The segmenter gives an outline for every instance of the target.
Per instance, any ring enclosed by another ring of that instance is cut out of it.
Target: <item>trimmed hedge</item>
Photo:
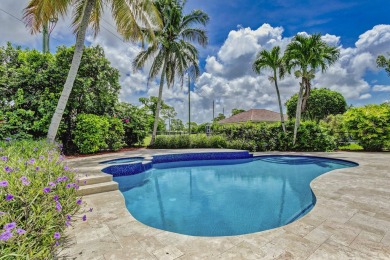
[[[284,151],[292,150],[305,151],[330,151],[337,148],[336,141],[334,137],[330,135],[328,129],[319,125],[315,122],[310,121],[302,122],[299,129],[297,142],[294,146],[292,143],[294,122],[287,122],[286,126],[288,131],[286,135],[282,130],[280,123],[270,124],[255,124],[251,123],[235,125],[213,125],[213,136],[199,135],[165,136],[157,136],[153,148],[175,149],[176,148],[220,148],[239,149],[253,151],[271,151],[275,150]]]

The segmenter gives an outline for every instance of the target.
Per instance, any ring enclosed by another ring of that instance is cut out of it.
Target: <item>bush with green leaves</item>
[[[7,139],[9,141],[0,141],[0,228],[0,245],[1,259],[53,259],[60,248],[66,247],[66,240],[65,229],[78,219],[86,220],[86,215],[82,216],[80,209],[82,202],[81,198],[77,197],[78,182],[75,178],[75,173],[63,162],[64,158],[60,153],[60,149],[54,145],[48,144],[44,141],[15,141]]]
[[[112,117],[108,117],[109,128],[108,129],[108,133],[106,141],[109,150],[116,151],[120,149],[125,145],[124,140],[123,142],[125,132],[123,123],[120,119]]]
[[[78,114],[76,121],[76,127],[74,131],[74,142],[78,148],[80,152],[84,154],[97,152],[108,147],[106,141],[108,137],[109,129],[109,123],[107,118],[91,114]]]
[[[387,146],[388,143],[390,143],[390,105],[386,104],[380,105],[369,105],[362,107],[358,107],[349,109],[344,115],[344,123],[349,132],[352,136],[365,150],[370,151],[380,151]]]

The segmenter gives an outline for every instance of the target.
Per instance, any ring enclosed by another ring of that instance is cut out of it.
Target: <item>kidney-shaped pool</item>
[[[314,157],[292,156],[264,156],[247,159],[187,161],[153,164],[152,168],[141,173],[129,176],[113,177],[119,184],[120,189],[125,198],[126,206],[130,212],[138,221],[155,228],[188,235],[199,236],[228,236],[252,233],[283,226],[303,216],[312,209],[316,201],[315,197],[310,187],[310,183],[314,178],[331,170],[356,166],[357,164],[346,161]]]

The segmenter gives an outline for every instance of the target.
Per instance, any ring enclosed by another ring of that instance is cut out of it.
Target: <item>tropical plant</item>
[[[319,121],[325,118],[329,115],[343,114],[347,108],[347,104],[345,98],[338,92],[323,88],[319,89],[313,89],[309,98],[308,98],[305,111],[302,111],[302,119],[308,120]],[[287,112],[288,118],[294,118],[296,114],[296,110],[298,99],[298,94],[294,94],[291,98],[286,101]]]
[[[283,110],[277,79],[278,78],[277,74],[279,71],[279,78],[283,78],[284,74],[284,64],[283,57],[280,56],[280,47],[275,45],[271,51],[263,50],[258,53],[255,60],[253,64],[253,69],[256,73],[260,74],[263,69],[270,68],[273,72],[272,76],[269,76],[269,81],[274,83],[278,99],[280,114],[281,120],[281,124],[284,132],[286,132],[286,127],[285,127]]]
[[[156,135],[161,105],[164,82],[166,82],[168,88],[174,85],[176,76],[178,76],[182,86],[186,72],[193,78],[197,78],[200,72],[198,62],[198,53],[197,48],[190,42],[195,42],[204,47],[207,43],[208,39],[204,30],[192,26],[199,24],[205,26],[209,20],[208,15],[200,10],[194,10],[190,13],[184,16],[183,12],[185,1],[173,0],[156,0],[155,5],[161,16],[163,25],[161,30],[155,31],[157,44],[151,44],[144,50],[139,53],[133,62],[133,68],[138,69],[143,67],[147,61],[153,59],[153,62],[148,76],[148,80],[155,78],[160,72],[159,92],[152,137],[150,145],[153,145]]]
[[[72,23],[76,34],[76,40],[75,49],[71,65],[59,100],[51,121],[48,132],[47,137],[49,141],[54,142],[59,126],[75,81],[83,53],[86,30],[91,24],[95,37],[98,33],[100,28],[100,20],[103,13],[104,5],[109,6],[113,17],[116,23],[118,32],[122,35],[124,40],[143,40],[142,27],[149,29],[149,40],[154,36],[152,28],[159,24],[158,14],[152,4],[147,0],[135,0],[131,1],[119,0],[92,0],[76,1],[64,0],[60,1],[42,0],[30,0],[28,5],[24,11],[24,19],[30,28],[32,33],[38,33],[44,25],[48,23],[50,18],[54,16],[65,16],[68,10],[73,8],[73,19]]]
[[[390,76],[390,57],[388,60],[384,55],[380,55],[379,57],[378,55],[376,62],[377,62],[377,66],[380,68],[384,68],[388,75]],[[390,55],[390,53],[387,54]]]
[[[285,54],[285,59],[286,69],[290,74],[292,69],[298,68],[294,73],[295,77],[301,78],[296,113],[296,119],[294,129],[293,144],[295,144],[297,137],[297,133],[301,118],[301,112],[306,110],[306,104],[311,92],[311,80],[314,79],[316,70],[320,68],[322,72],[325,72],[328,67],[336,62],[341,51],[335,47],[329,45],[321,39],[321,34],[316,34],[309,36],[298,34],[293,39],[288,45]]]

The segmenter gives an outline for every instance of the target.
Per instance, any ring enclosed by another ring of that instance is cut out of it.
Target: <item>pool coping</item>
[[[174,259],[210,258],[235,259],[239,258],[250,259],[284,258],[313,259],[334,257],[340,259],[346,257],[360,259],[370,258],[383,259],[390,257],[390,206],[388,202],[390,194],[387,190],[390,179],[390,173],[388,165],[389,153],[351,153],[347,152],[327,153],[277,153],[255,153],[255,155],[285,155],[316,156],[333,159],[340,158],[359,163],[358,167],[339,169],[324,174],[314,179],[310,185],[317,199],[315,207],[302,218],[288,225],[270,230],[241,236],[211,238],[207,237],[194,237],[163,231],[146,226],[134,219],[125,207],[123,195],[118,191],[87,196],[83,198],[89,205],[94,207],[94,212],[87,223],[78,223],[69,232],[75,244],[65,251],[71,254],[76,254],[78,259],[90,259],[85,256],[98,256],[102,259],[159,259]],[[79,231],[89,230],[93,235],[87,237]],[[154,153],[159,151],[152,150],[145,153]],[[102,238],[101,233],[107,235]]]

